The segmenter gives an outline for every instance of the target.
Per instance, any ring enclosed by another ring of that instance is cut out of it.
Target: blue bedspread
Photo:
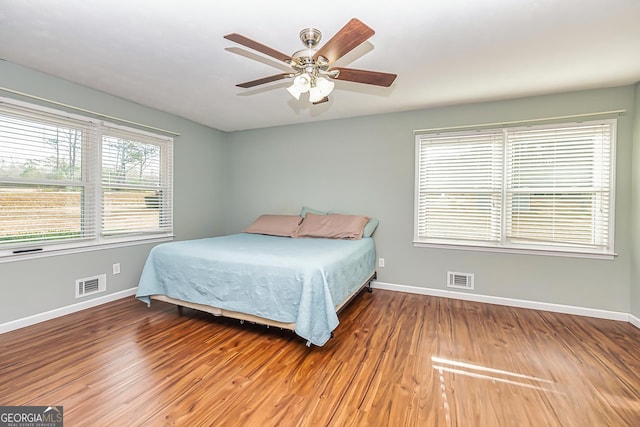
[[[293,238],[241,233],[226,236],[160,244],[153,248],[145,264],[136,295],[139,300],[151,304],[150,296],[159,294],[182,300],[254,315],[281,322],[296,324],[295,332],[315,345],[323,346],[339,323],[335,308],[371,275],[375,266],[375,247],[372,239],[348,240],[313,238]]]

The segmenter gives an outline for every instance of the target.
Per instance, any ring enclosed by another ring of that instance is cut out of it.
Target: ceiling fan
[[[277,74],[235,85],[244,88],[248,88],[283,79],[293,78],[293,84],[287,89],[291,95],[298,99],[302,93],[309,92],[309,101],[314,104],[318,104],[328,101],[328,96],[334,88],[334,80],[340,80],[386,87],[390,86],[396,78],[396,74],[340,67],[331,67],[336,61],[371,37],[375,31],[354,17],[318,50],[317,46],[322,36],[320,31],[314,28],[308,28],[300,31],[300,38],[305,48],[296,52],[290,56],[236,33],[225,35],[224,38],[269,56],[285,63],[292,68],[292,72]]]

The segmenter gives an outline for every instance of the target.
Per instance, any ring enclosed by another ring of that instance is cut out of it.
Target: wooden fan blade
[[[316,102],[311,103],[314,105],[316,105],[329,101],[329,100],[328,96],[326,96],[320,100]]]
[[[340,74],[334,79],[380,86],[388,87],[393,83],[397,76],[396,74],[385,73],[381,72],[354,69],[350,68],[335,67],[328,71],[338,70]]]
[[[327,58],[329,63],[333,63],[359,45],[371,37],[375,31],[354,17],[341,29],[323,46],[318,51],[314,56],[316,60],[320,56]]]
[[[278,74],[251,81],[242,83],[236,85],[237,87],[248,88],[275,81],[291,77],[292,75],[289,73],[284,73],[282,74]]]
[[[239,34],[235,33],[230,33],[232,34],[225,35],[224,38],[242,45],[244,46],[262,53],[279,60],[287,63],[291,60],[290,56],[269,47]]]

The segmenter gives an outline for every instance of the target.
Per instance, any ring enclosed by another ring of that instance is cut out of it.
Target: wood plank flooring
[[[186,309],[181,317],[174,306],[155,301],[150,308],[132,297],[0,335],[0,405],[63,405],[65,426],[553,426],[640,426],[640,330],[627,323],[380,290],[359,295],[341,314],[335,337],[322,347],[306,348],[305,341],[291,332],[224,319]]]

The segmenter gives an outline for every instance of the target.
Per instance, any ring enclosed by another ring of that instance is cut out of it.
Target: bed
[[[145,264],[136,295],[138,299],[150,305],[152,300],[159,300],[224,316],[292,330],[310,344],[322,346],[329,340],[339,323],[338,316],[339,310],[364,288],[370,289],[370,283],[375,277],[375,247],[372,237],[363,237],[358,239],[320,238],[309,237],[299,238],[242,232],[226,236],[165,243],[153,248]]]

